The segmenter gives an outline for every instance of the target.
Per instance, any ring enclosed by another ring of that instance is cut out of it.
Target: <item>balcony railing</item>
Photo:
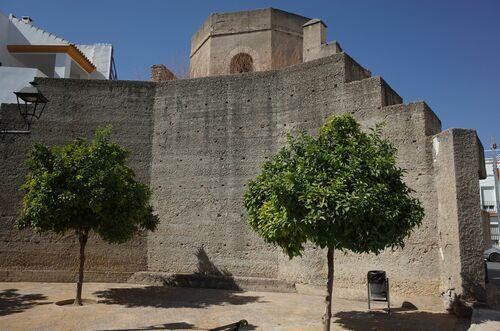
[[[500,236],[500,231],[498,224],[490,224],[491,242],[492,246],[495,247],[500,248],[499,246]]]
[[[489,212],[496,212],[497,210],[496,202],[494,201],[483,201],[482,204],[482,209]]]

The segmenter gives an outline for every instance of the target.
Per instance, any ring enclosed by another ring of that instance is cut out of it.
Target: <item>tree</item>
[[[129,151],[110,141],[111,127],[97,131],[93,140],[89,141],[79,138],[64,146],[47,147],[36,143],[29,153],[27,160],[28,172],[25,183],[21,187],[25,194],[20,215],[17,221],[18,229],[31,228],[35,233],[44,234],[51,232],[58,234],[74,231],[79,241],[80,255],[79,274],[74,305],[81,305],[81,296],[83,280],[85,256],[85,248],[90,231],[93,231],[108,243],[122,243],[132,238],[135,233],[142,230],[155,230],[159,221],[157,216],[152,214],[152,208],[149,203],[151,193],[149,187],[134,180],[134,172],[124,164]]]
[[[424,215],[424,211],[419,201],[411,196],[412,190],[402,181],[405,171],[396,166],[396,149],[386,140],[381,137],[381,124],[369,133],[363,132],[355,119],[347,115],[329,118],[316,139],[304,133],[295,138],[289,136],[287,145],[263,165],[262,171],[255,180],[250,181],[244,195],[244,204],[248,212],[248,221],[251,227],[268,242],[278,245],[290,259],[301,255],[305,243],[309,242],[327,250],[328,272],[326,306],[323,318],[324,330],[330,330],[331,306],[333,286],[333,265],[334,249],[344,251],[349,250],[356,253],[378,253],[387,248],[403,248],[405,239],[414,227],[420,225]]]

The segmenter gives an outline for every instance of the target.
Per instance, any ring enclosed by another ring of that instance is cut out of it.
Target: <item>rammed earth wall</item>
[[[398,164],[407,170],[406,180],[425,207],[426,215],[424,222],[407,241],[404,250],[386,250],[377,256],[336,252],[335,286],[353,288],[364,288],[367,270],[382,269],[388,273],[394,292],[437,296],[451,288],[458,294],[479,298],[484,288],[481,254],[483,248],[479,201],[479,177],[484,175],[481,144],[472,130],[449,130],[441,133],[441,122],[424,102],[402,104],[402,100],[381,77],[373,77],[343,52],[329,57],[301,64],[282,70],[174,81],[159,83],[41,79],[39,88],[51,101],[42,119],[33,125],[32,134],[23,136],[0,135],[1,164],[0,209],[0,280],[71,280],[76,268],[76,242],[71,234],[62,238],[55,236],[44,238],[14,229],[14,217],[18,211],[21,194],[17,191],[25,171],[23,159],[31,144],[37,140],[51,145],[65,143],[77,136],[91,136],[96,127],[112,123],[116,140],[131,150],[130,163],[140,180],[150,184],[153,190],[153,205],[161,220],[158,230],[123,245],[107,245],[95,238],[88,246],[88,280],[122,281],[137,271],[254,277],[297,283],[323,285],[326,274],[325,252],[309,247],[303,257],[291,261],[254,234],[247,224],[242,198],[246,182],[257,175],[263,163],[285,143],[287,134],[305,130],[314,134],[330,114],[351,113],[366,128],[385,122],[384,135],[398,147]],[[442,148],[436,150],[436,140],[442,141]]]
[[[138,179],[147,183],[150,179],[150,167],[155,87],[154,83],[116,81],[112,82],[95,80],[47,79],[40,82],[40,88],[50,101],[40,120],[33,124],[30,135],[0,134],[0,279],[11,281],[74,281],[78,268],[78,240],[72,232],[62,236],[53,235],[44,237],[32,234],[29,230],[19,231],[15,228],[14,222],[19,210],[22,194],[19,190],[26,172],[24,161],[28,151],[35,142],[51,145],[67,143],[77,137],[92,137],[96,128],[111,124],[114,130],[114,139],[130,150],[129,163],[136,173]],[[86,279],[98,281],[125,281],[133,272],[143,270],[147,267],[146,233],[127,244],[121,245],[108,245],[96,238],[90,238],[87,247],[87,267]],[[17,105],[2,105],[2,117],[17,118]],[[2,129],[21,128],[19,124],[11,121],[2,121]]]

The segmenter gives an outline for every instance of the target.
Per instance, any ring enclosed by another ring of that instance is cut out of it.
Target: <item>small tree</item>
[[[110,141],[111,127],[97,131],[93,141],[78,138],[68,145],[49,148],[40,144],[34,145],[27,158],[28,173],[22,189],[25,193],[21,213],[17,223],[19,229],[30,228],[37,233],[44,234],[51,232],[62,234],[74,230],[80,245],[80,255],[79,274],[74,305],[81,305],[81,296],[84,270],[85,248],[90,230],[92,230],[108,243],[122,243],[130,239],[139,230],[155,230],[159,221],[157,216],[152,214],[152,208],[149,204],[150,191],[149,187],[134,180],[134,173],[125,163],[128,152],[117,144]]]
[[[326,307],[323,318],[324,330],[330,330],[331,308],[334,268],[333,263],[334,249],[359,253],[378,253],[386,248],[404,247],[404,240],[415,226],[420,225],[425,212],[417,199],[411,197],[412,190],[402,181],[404,171],[396,166],[396,150],[388,141],[381,138],[381,126],[377,125],[370,133],[363,133],[357,121],[348,115],[329,118],[326,124],[321,128],[317,140],[302,132],[296,139],[289,136],[287,146],[283,148],[271,159],[264,164],[261,174],[248,184],[244,197],[244,204],[248,212],[250,226],[268,242],[279,245],[290,258],[301,255],[306,241],[327,249],[328,273]]]

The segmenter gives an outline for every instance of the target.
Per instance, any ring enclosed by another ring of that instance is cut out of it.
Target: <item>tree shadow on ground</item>
[[[210,289],[175,288],[148,286],[147,287],[111,288],[106,290],[93,292],[99,298],[98,303],[122,305],[126,307],[145,307],[168,308],[203,308],[215,305],[242,305],[259,301],[260,297],[244,295],[235,291]]]
[[[178,323],[173,323],[159,324],[150,326],[134,328],[121,329],[117,329],[101,330],[99,331],[144,331],[165,330],[184,330],[203,331],[218,330],[220,328],[214,329],[201,329],[196,327],[192,324],[184,322],[176,322]],[[256,330],[255,326],[250,324],[240,329],[241,331],[252,330]],[[229,328],[224,328],[220,329],[226,331],[236,330],[233,328],[227,327]]]
[[[262,302],[259,296],[251,296],[240,293],[241,289],[235,281],[231,273],[224,269],[220,269],[212,262],[202,247],[197,250],[196,255],[198,261],[197,271],[192,274],[173,275],[162,280],[164,286],[158,286],[115,288],[94,292],[98,299],[98,303],[122,305],[129,308],[138,307],[173,308],[204,308],[215,305],[242,305],[254,302]],[[208,330],[200,329],[189,323],[179,322],[175,323],[162,324],[130,329],[123,329],[114,331],[163,330]],[[256,325],[249,324],[240,330],[256,330]],[[236,330],[228,325],[227,328],[217,328],[213,330]]]
[[[334,323],[341,326],[347,330],[364,331],[391,331],[395,330],[402,331],[417,331],[454,330],[457,323],[457,318],[452,315],[444,313],[436,313],[408,310],[401,308],[392,309],[390,314],[384,311],[342,311],[334,314]]]
[[[40,301],[47,300],[47,296],[40,294],[22,294],[18,293],[18,289],[7,289],[0,292],[0,316],[4,316],[9,314],[18,313],[22,312],[35,306],[36,305],[49,304],[52,302],[38,302]]]
[[[202,308],[214,305],[241,305],[253,302],[259,301],[260,297],[244,295],[235,291],[241,290],[234,280],[231,274],[225,270],[221,270],[212,263],[203,248],[199,248],[196,254],[198,261],[197,272],[187,275],[174,275],[168,279],[164,279],[164,286],[156,286],[121,288],[112,288],[94,293],[99,299],[99,303],[123,305],[127,307],[147,307],[170,308],[188,307],[189,308]]]
[[[176,323],[172,323],[160,324],[143,327],[134,328],[120,329],[113,329],[99,330],[102,331],[130,331],[163,330],[201,330],[196,328],[195,328],[193,324],[188,323],[184,322],[178,322]]]

